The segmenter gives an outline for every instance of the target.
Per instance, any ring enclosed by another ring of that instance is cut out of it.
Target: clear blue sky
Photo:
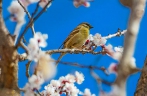
[[[119,0],[94,0],[94,2],[91,2],[91,7],[87,8],[86,8],[82,6],[78,8],[74,8],[72,0],[54,0],[51,7],[39,18],[35,24],[35,30],[43,33],[47,33],[49,35],[49,39],[47,40],[48,44],[48,46],[43,50],[46,50],[57,49],[62,43],[68,35],[79,23],[84,22],[88,22],[95,28],[91,29],[91,34],[99,33],[103,36],[107,36],[108,34],[112,34],[116,32],[118,28],[122,29],[122,30],[127,28],[127,24],[129,17],[129,9],[123,6],[119,3]],[[108,56],[96,55],[87,54],[83,55],[73,55],[67,54],[67,55],[63,57],[62,61],[72,62],[76,62],[80,64],[89,65],[104,66],[107,68],[111,62],[116,62]],[[78,88],[82,91],[86,88],[90,88],[91,92],[96,94],[100,91],[99,90],[97,86],[96,81],[92,78],[88,69],[83,69],[71,66],[67,66],[60,64],[59,63],[58,70],[57,74],[55,78],[57,80],[60,76],[64,76],[69,73],[73,73],[74,71],[78,71],[82,72],[85,76],[85,80],[83,84],[78,86]],[[142,68],[145,58],[147,51],[147,37],[146,39],[147,34],[146,31],[147,13],[145,13],[144,17],[141,23],[140,32],[139,32],[134,56],[136,59],[137,67]],[[128,78],[127,85],[127,96],[133,96],[140,73],[139,73],[132,75]],[[27,81],[27,79],[25,75],[25,68],[26,60],[25,62],[19,63],[19,84],[18,84],[20,87],[24,87]],[[108,40],[107,44],[109,43],[113,45],[114,46],[122,46],[124,37],[118,37]],[[99,71],[95,71],[101,78],[109,81],[113,81],[116,77],[114,75],[106,76],[103,72]],[[10,4],[11,0],[3,0],[3,15],[4,17],[8,16],[9,12],[8,14],[7,8]],[[12,33],[13,33],[15,27],[15,23],[8,20],[7,22],[6,20],[6,25],[11,34]],[[28,10],[32,13],[34,8],[35,10],[35,4],[29,6]],[[107,85],[103,85],[103,89],[104,91],[108,91],[111,89]],[[25,36],[26,36],[27,39],[32,36],[30,29]],[[58,59],[59,54],[58,54],[51,56],[55,59]],[[102,58],[97,62],[93,62],[99,58],[100,57]],[[21,53],[24,51],[20,49],[19,52]],[[28,19],[27,16],[26,19]]]

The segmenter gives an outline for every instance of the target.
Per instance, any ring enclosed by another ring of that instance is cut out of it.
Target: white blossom
[[[51,87],[45,86],[46,93],[49,94],[54,94],[55,92],[55,88]]]
[[[92,34],[91,33],[88,37],[88,40],[93,41],[94,39]]]
[[[46,38],[47,39],[48,39],[48,35],[47,34],[43,34],[39,32],[36,32],[36,33],[33,39],[35,39],[38,43],[39,47],[43,47],[43,48],[47,46]]]
[[[41,73],[45,81],[46,80],[51,79],[54,75],[55,77],[56,72],[56,68],[54,60],[50,57],[51,56],[47,54],[43,51],[40,51],[39,54],[38,58],[39,56],[38,60],[40,61],[37,63],[36,70],[37,72]]]
[[[84,75],[83,74],[78,72],[77,70],[75,73],[77,83],[80,84],[84,81]]]
[[[47,4],[49,1],[50,0],[39,0],[42,2],[39,3],[40,7],[44,8]],[[51,5],[51,2],[48,6],[48,9]]]
[[[31,3],[35,3],[41,1],[39,0],[23,0]]]
[[[95,94],[91,94],[90,89],[86,88],[84,91],[84,93],[82,92],[81,91],[80,95],[87,96],[97,96]]]
[[[32,88],[29,84],[28,82],[23,89],[25,90],[24,96],[34,96],[34,92]]]
[[[42,76],[38,75],[32,75],[29,79],[29,83],[33,89],[35,88],[36,89],[40,89],[40,87],[44,82],[44,78],[43,80]]]
[[[70,96],[78,96],[78,94],[82,95],[79,93],[81,93],[79,89],[76,87],[74,83],[77,82],[81,82],[79,83],[83,82],[84,78],[83,74],[76,71],[75,74],[75,76],[70,74],[65,75],[67,76],[62,76],[58,79],[60,80],[51,80],[50,85],[49,83],[46,87],[45,85],[45,90],[40,93],[44,96],[49,96],[47,95],[52,96],[61,96],[61,94],[68,94]],[[82,93],[83,96],[94,96],[96,95],[89,93],[87,90],[86,93]],[[76,78],[76,80],[78,79],[79,81],[75,81]],[[89,95],[90,94],[92,95]]]
[[[121,57],[122,57],[122,53],[118,52],[114,52],[112,56],[112,58],[118,61],[120,61]]]
[[[75,81],[75,76],[70,74],[69,74],[65,76],[66,80],[67,80],[72,83],[76,82]]]
[[[37,62],[39,57],[38,53],[39,55],[39,50],[38,43],[35,39],[31,38],[29,41],[28,48],[28,57],[26,57],[30,60],[35,60],[33,61]]]
[[[36,63],[38,61],[42,54],[44,56],[46,55],[41,51],[39,47],[46,47],[47,45],[46,38],[47,40],[48,36],[47,34],[42,34],[39,32],[37,32],[34,36],[34,37],[29,40],[28,49],[29,53],[28,51],[28,57],[26,57],[30,60],[34,60]],[[48,58],[49,60],[49,57]],[[51,62],[51,59],[50,60]]]
[[[123,47],[119,47],[121,46],[117,47],[114,47],[115,52],[119,52],[122,53],[123,51]]]
[[[44,80],[40,74],[35,74],[37,75],[33,75],[29,78],[28,83],[27,82],[24,88],[23,88],[25,91],[24,96],[34,96],[34,91],[35,89],[39,90],[41,86],[44,82]]]
[[[93,37],[94,41],[93,39],[94,44],[98,46],[105,45],[105,44],[107,40],[100,35],[102,34],[96,33]]]
[[[19,22],[23,22],[24,25],[25,19],[25,14],[24,10],[20,4],[19,4],[17,0],[13,0],[11,3],[11,4],[8,8],[8,10],[11,14],[11,20],[14,21]]]
[[[57,88],[61,86],[61,82],[57,80],[51,80],[51,83],[50,83],[52,86]]]
[[[136,68],[136,60],[133,56],[130,61],[130,67],[132,68]]]

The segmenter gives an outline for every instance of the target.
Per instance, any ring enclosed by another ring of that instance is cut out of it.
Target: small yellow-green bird
[[[88,38],[90,32],[89,32],[91,28],[93,28],[91,25],[85,22],[80,24],[69,34],[69,35],[66,39],[61,46],[63,45],[63,48],[61,49],[81,49],[82,47],[82,46]],[[58,65],[58,64],[61,59],[66,53],[61,53],[61,54],[56,62],[56,65]]]

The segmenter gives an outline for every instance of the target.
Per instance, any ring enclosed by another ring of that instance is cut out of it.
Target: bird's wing
[[[82,26],[79,26],[75,28],[68,36],[59,48],[60,49],[62,45],[64,49],[64,45],[71,37],[72,39],[72,36],[76,35],[79,31],[81,27]]]

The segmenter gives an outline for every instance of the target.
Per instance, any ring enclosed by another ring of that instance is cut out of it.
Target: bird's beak
[[[90,26],[90,29],[94,27]]]

